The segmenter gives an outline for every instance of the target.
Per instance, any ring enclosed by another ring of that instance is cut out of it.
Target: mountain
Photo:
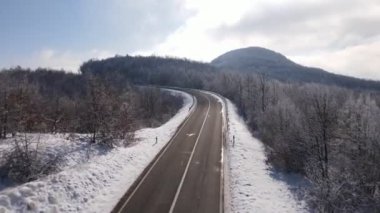
[[[288,59],[284,56],[279,53],[264,48],[258,47],[247,47],[249,48],[244,48],[230,51],[218,57],[211,62],[214,66],[218,67],[245,70],[262,67],[285,67],[283,66],[290,67],[296,66],[298,65]]]
[[[228,52],[218,57],[211,62],[211,65],[222,70],[233,71],[245,73],[264,73],[269,77],[282,81],[293,82],[322,83],[323,84],[341,86],[354,89],[367,89],[380,91],[380,82],[378,81],[365,80],[331,73],[321,69],[302,66],[290,60],[283,55],[274,51],[259,47],[249,47],[247,48],[237,49]]]

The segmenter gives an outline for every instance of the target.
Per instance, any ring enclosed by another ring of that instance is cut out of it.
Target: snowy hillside
[[[161,149],[170,139],[180,124],[190,113],[189,109],[193,103],[192,97],[185,92],[172,91],[184,97],[184,105],[174,117],[162,126],[157,128],[149,128],[140,130],[135,133],[136,142],[128,147],[120,147],[110,150],[99,150],[92,153],[91,160],[87,160],[86,148],[82,142],[78,141],[74,143],[68,140],[65,136],[59,135],[43,135],[41,139],[44,141],[44,146],[52,152],[64,152],[65,163],[62,167],[63,171],[32,182],[27,183],[19,186],[6,188],[0,191],[0,212],[25,212],[27,209],[30,212],[110,212],[119,200],[143,170]],[[7,148],[3,145],[1,148]]]
[[[291,191],[298,185],[287,184],[286,180],[293,183],[302,184],[302,177],[294,175],[284,174],[272,170],[266,163],[266,158],[263,144],[252,136],[241,117],[237,113],[236,107],[229,101],[227,101],[228,113],[228,133],[227,164],[226,178],[228,186],[226,190],[229,190],[227,202],[227,207],[232,212],[258,212],[262,213],[271,212],[307,212],[307,208],[305,203],[297,200]]]

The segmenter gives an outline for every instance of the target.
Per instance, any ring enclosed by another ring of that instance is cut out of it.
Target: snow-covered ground
[[[225,170],[226,188],[226,204],[227,212],[258,212],[262,213],[269,212],[308,212],[305,202],[297,200],[292,191],[301,184],[305,183],[302,178],[296,175],[286,174],[273,170],[265,163],[266,159],[264,145],[258,140],[252,136],[243,120],[238,114],[235,106],[227,99],[228,125],[227,147],[226,154],[226,172]],[[233,146],[233,138],[235,138],[235,142]]]
[[[175,116],[163,125],[157,128],[148,128],[140,130],[135,133],[136,143],[126,147],[119,147],[109,150],[96,149],[92,151],[90,160],[87,160],[88,155],[87,146],[85,142],[78,140],[75,143],[67,139],[67,135],[41,135],[39,146],[52,152],[64,153],[64,162],[61,166],[62,171],[34,181],[13,187],[8,187],[0,191],[0,213],[7,212],[24,212],[28,210],[30,212],[110,212],[115,205],[144,169],[170,139],[178,127],[182,122],[190,113],[189,109],[193,103],[193,98],[186,93],[175,91],[171,91],[184,97],[184,105]],[[0,147],[0,151],[7,148],[4,142]],[[156,144],[156,137],[159,139]]]

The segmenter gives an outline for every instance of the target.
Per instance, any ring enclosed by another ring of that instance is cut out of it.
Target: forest
[[[209,64],[177,58],[117,56],[106,60],[91,60],[81,65],[81,75],[40,69],[34,71],[17,68],[0,72],[0,121],[0,136],[4,138],[22,132],[75,132],[88,134],[91,142],[113,146],[114,139],[126,137],[127,133],[142,126],[156,126],[168,119],[181,105],[181,99],[148,86],[173,86],[214,91],[231,100],[237,107],[253,135],[261,139],[266,146],[268,164],[280,170],[304,175],[309,181],[311,186],[306,189],[306,200],[311,207],[321,212],[366,212],[380,208],[380,123],[380,93],[376,90],[342,87],[314,83],[286,82],[274,79],[265,74],[240,73],[217,69]],[[2,161],[3,165],[9,165],[9,158]]]
[[[140,84],[179,86],[213,91],[220,94],[229,99],[238,107],[240,113],[255,136],[262,140],[266,146],[268,163],[277,169],[304,175],[309,180],[311,187],[306,189],[306,199],[310,207],[321,212],[370,212],[374,209],[380,209],[380,144],[380,94],[378,90],[358,89],[358,85],[343,87],[315,83],[289,82],[275,80],[264,73],[257,74],[244,72],[240,73],[224,70],[220,70],[208,64],[182,59],[153,57],[119,57],[98,61],[89,61],[83,64],[81,68],[82,72],[102,76],[112,73],[120,74],[131,81]],[[364,84],[361,88],[368,88]]]

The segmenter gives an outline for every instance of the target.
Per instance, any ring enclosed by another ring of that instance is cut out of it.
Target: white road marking
[[[194,133],[185,134],[189,137],[191,137],[195,135],[195,133]]]
[[[194,154],[196,148],[200,137],[207,119],[209,114],[210,108],[210,100],[206,95],[205,97],[207,98],[208,102],[208,109],[205,118],[203,122],[197,138],[194,146],[190,157],[189,159],[180,183],[178,187],[173,201],[170,208],[169,213],[173,213],[176,203],[180,193],[182,187],[186,176]]]
[[[130,200],[147,177],[151,171],[155,166],[160,159],[165,153],[173,142],[176,137],[181,131],[188,121],[193,114],[195,110],[196,107],[192,107],[192,111],[188,116],[185,121],[180,128],[176,133],[170,140],[164,150],[159,156],[153,164],[149,169],[148,171],[140,181],[126,201],[124,203],[118,212],[119,213],[121,213]],[[197,105],[197,99],[193,96],[195,100],[194,105],[195,106]]]

